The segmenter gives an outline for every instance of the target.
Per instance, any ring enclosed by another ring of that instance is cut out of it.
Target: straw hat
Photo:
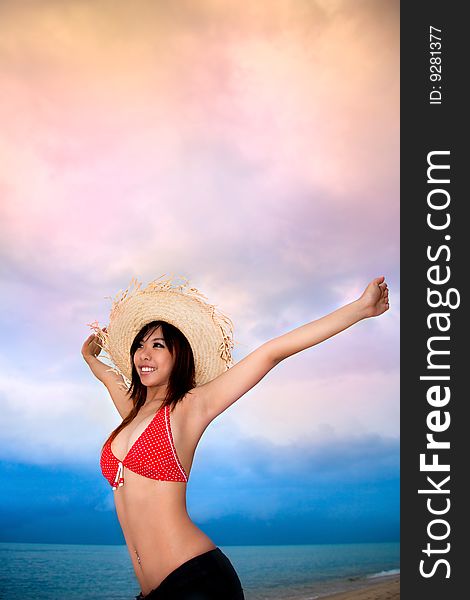
[[[162,276],[141,289],[141,283],[133,278],[128,288],[117,295],[113,302],[108,324],[105,332],[96,322],[89,324],[97,336],[99,344],[113,365],[110,369],[121,375],[127,388],[130,386],[132,374],[130,350],[133,341],[141,329],[147,324],[156,320],[163,320],[177,327],[186,337],[192,349],[195,362],[195,377],[197,386],[207,383],[229,368],[232,363],[231,351],[233,347],[233,322],[208,302],[206,297],[195,288],[190,287],[187,279],[180,276],[185,282],[176,284],[171,277]]]

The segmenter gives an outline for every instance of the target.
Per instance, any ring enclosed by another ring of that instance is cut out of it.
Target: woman
[[[154,281],[142,290],[137,282],[134,290],[127,289],[113,304],[108,326],[102,329],[95,323],[91,325],[95,331],[83,344],[82,354],[95,376],[106,386],[123,421],[104,444],[101,459],[102,473],[113,487],[117,513],[141,590],[138,598],[182,600],[242,600],[244,596],[240,580],[229,559],[212,540],[190,520],[186,506],[186,486],[197,444],[208,425],[219,415],[254,386],[275,366],[287,357],[318,344],[363,319],[380,315],[389,309],[389,294],[385,278],[381,276],[371,281],[360,298],[323,317],[266,342],[230,368],[233,343],[231,321],[188,284],[173,285],[171,279]],[[103,349],[114,366],[110,367],[97,358]]]

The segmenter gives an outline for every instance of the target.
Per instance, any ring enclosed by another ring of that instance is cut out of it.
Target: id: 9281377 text
[[[440,105],[442,102],[442,46],[441,29],[431,26],[430,25],[429,32],[429,78],[433,85],[429,95],[429,103],[433,105]]]

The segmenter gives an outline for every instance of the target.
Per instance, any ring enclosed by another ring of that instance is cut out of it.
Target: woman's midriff
[[[186,482],[159,481],[145,478],[126,469],[125,476],[125,484],[114,492],[116,510],[136,575],[144,596],[159,585],[163,579],[179,566],[191,558],[217,547],[212,540],[191,521],[186,509]]]

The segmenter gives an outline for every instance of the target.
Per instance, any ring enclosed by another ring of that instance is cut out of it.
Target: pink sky
[[[225,414],[209,438],[222,440],[224,427],[278,441],[281,421],[287,444],[301,436],[315,443],[328,437],[374,433],[387,437],[398,437],[399,215],[399,64],[398,2],[266,0],[252,4],[206,0],[198,2],[33,1],[18,3],[11,0],[0,4],[0,178],[4,336],[0,357],[4,438],[0,451],[6,456],[35,447],[35,460],[46,463],[59,447],[65,459],[88,460],[117,419],[105,393],[88,373],[79,352],[88,331],[85,324],[97,319],[105,324],[111,296],[127,286],[133,276],[145,283],[167,272],[184,275],[235,320],[238,359],[262,342],[354,300],[373,277],[385,274],[390,285],[392,309],[382,319],[368,321],[317,348],[290,359]],[[285,418],[280,408],[286,396],[295,398],[295,410]],[[17,350],[34,359],[26,378]]]

